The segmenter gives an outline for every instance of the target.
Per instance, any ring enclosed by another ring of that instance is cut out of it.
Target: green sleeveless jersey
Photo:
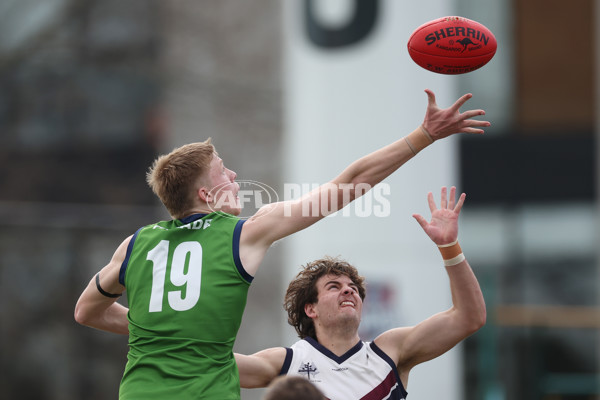
[[[243,268],[239,256],[239,238],[244,220],[225,213],[216,212],[209,214],[197,214],[181,220],[164,221],[141,228],[131,240],[120,273],[120,281],[126,287],[129,306],[129,346],[128,359],[121,382],[119,396],[121,400],[211,399],[218,400],[240,399],[239,375],[233,354],[233,347],[246,303],[247,294],[252,278]]]

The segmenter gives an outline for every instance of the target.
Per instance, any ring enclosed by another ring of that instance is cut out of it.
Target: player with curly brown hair
[[[328,257],[308,263],[289,285],[285,296],[284,307],[288,313],[288,321],[296,330],[301,339],[289,348],[283,347],[270,348],[251,355],[235,354],[243,388],[264,387],[279,375],[302,376],[314,384],[331,400],[348,400],[359,399],[378,400],[389,399],[398,400],[406,398],[409,372],[417,365],[439,356],[482,327],[486,319],[485,303],[477,280],[466,259],[458,242],[458,217],[465,198],[465,193],[455,202],[455,188],[451,187],[449,196],[445,187],[441,191],[440,208],[436,206],[432,193],[427,194],[431,214],[430,222],[418,214],[412,215],[432,241],[438,246],[449,278],[453,304],[448,310],[436,314],[414,326],[395,328],[382,333],[370,343],[361,340],[358,333],[366,291],[363,278],[354,267],[341,259]]]

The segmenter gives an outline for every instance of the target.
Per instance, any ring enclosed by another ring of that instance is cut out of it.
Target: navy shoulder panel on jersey
[[[286,354],[284,362],[280,371],[279,375],[285,375],[288,373],[291,363],[293,355],[293,350],[290,348],[286,347]]]
[[[254,277],[249,274],[245,269],[242,264],[240,257],[239,250],[239,246],[242,228],[246,220],[240,219],[237,223],[234,229],[233,238],[232,248],[234,260],[236,266],[241,276],[249,283],[253,282]]]
[[[138,229],[132,237],[128,245],[126,255],[124,260],[121,266],[119,274],[119,283],[124,286],[125,286],[125,275],[129,259],[130,258],[133,245],[139,233],[143,228],[143,227],[139,229]]]

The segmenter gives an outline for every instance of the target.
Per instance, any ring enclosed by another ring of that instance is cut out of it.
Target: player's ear
[[[306,305],[305,303],[304,310],[305,314],[310,318],[312,318],[316,317],[317,314],[313,303],[307,303]]]
[[[209,189],[203,186],[199,188],[197,192],[197,195],[203,202],[208,203],[212,200],[212,195]]]

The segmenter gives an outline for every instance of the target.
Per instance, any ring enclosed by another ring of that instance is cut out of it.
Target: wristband
[[[429,131],[423,126],[425,125],[420,125],[420,127],[423,132],[427,137],[432,144],[434,141],[434,140],[431,135]]]
[[[456,265],[460,263],[466,259],[459,244],[457,239],[454,242],[442,245],[438,245],[438,248],[441,254],[444,261],[444,266],[451,266]]]
[[[415,155],[423,149],[429,145],[433,143],[433,139],[427,130],[421,125],[418,129],[414,131],[404,138],[414,155]]]

